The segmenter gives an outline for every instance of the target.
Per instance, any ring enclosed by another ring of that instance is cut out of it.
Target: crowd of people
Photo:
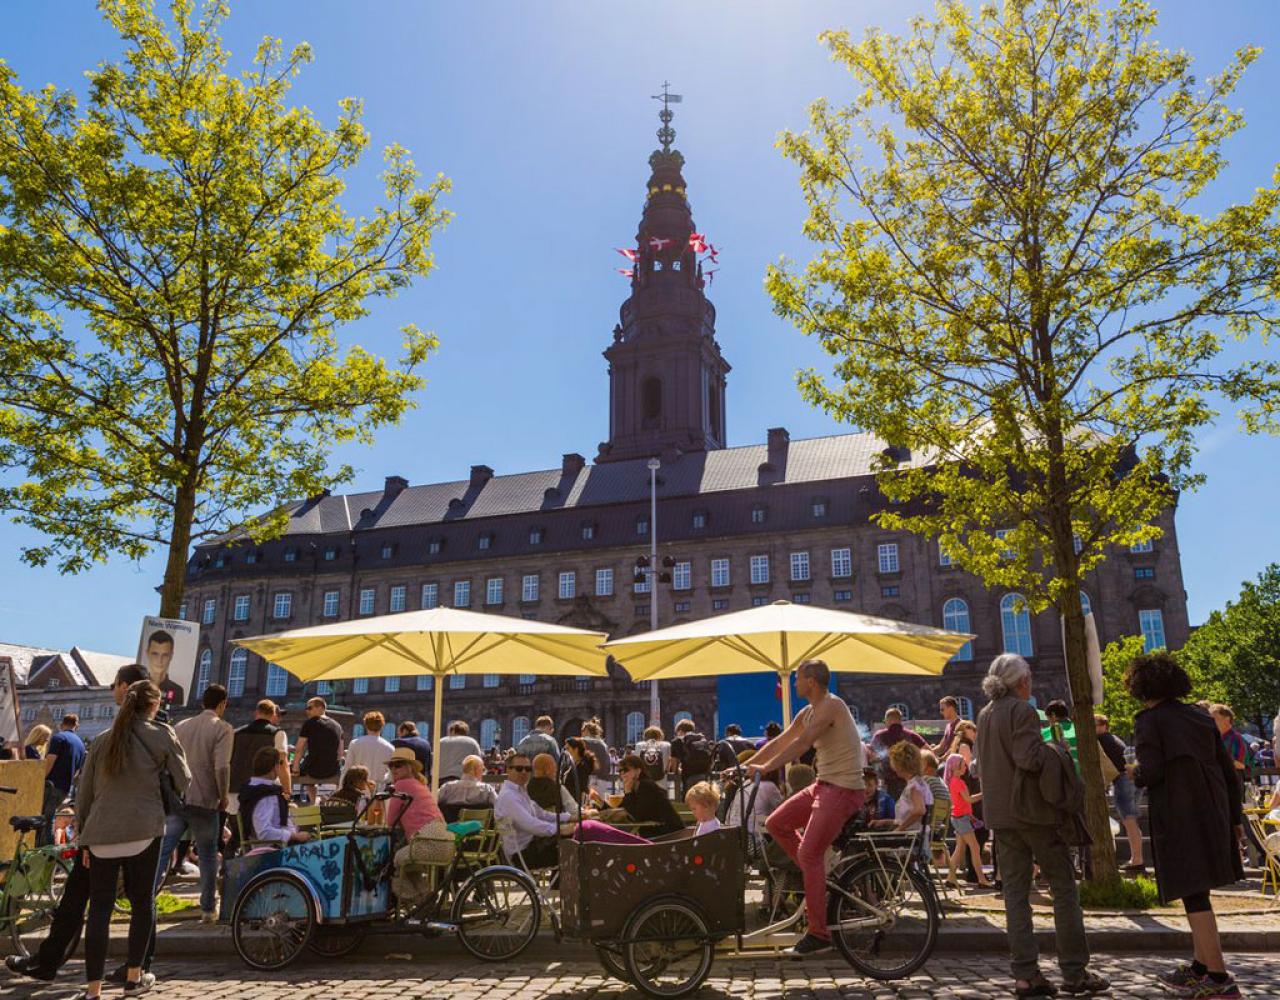
[[[735,724],[714,740],[683,719],[669,741],[655,725],[634,746],[610,747],[597,719],[583,723],[580,735],[558,740],[549,715],[506,753],[480,747],[463,720],[450,723],[437,760],[413,722],[401,722],[390,740],[382,712],[365,713],[362,734],[348,742],[321,697],[309,700],[295,747],[290,749],[277,704],[259,701],[253,721],[235,730],[224,720],[228,692],[216,683],[202,693],[202,711],[170,727],[157,689],[139,664],[121,668],[111,689],[120,710],[110,731],[85,748],[69,715],[56,733],[36,726],[28,736],[29,756],[45,761],[47,817],[74,794],[76,858],[47,938],[30,958],[8,957],[10,971],[51,981],[83,924],[87,982],[80,1000],[96,1000],[107,981],[136,996],[152,988],[156,893],[170,866],[196,855],[202,921],[215,921],[219,862],[232,852],[268,850],[309,838],[294,821],[291,803],[301,798],[403,831],[392,889],[406,899],[425,891],[415,870],[450,858],[471,810],[491,810],[506,856],[533,868],[555,865],[559,838],[638,845],[691,828],[695,837],[725,826],[743,826],[780,861],[792,863],[804,895],[808,931],[791,951],[800,958],[832,948],[826,921],[826,857],[831,844],[851,820],[868,829],[911,834],[953,887],[962,879],[1003,893],[1016,996],[1096,995],[1109,985],[1092,971],[1076,883],[1090,855],[1078,836],[1079,738],[1064,702],[1033,708],[1031,667],[1009,653],[994,660],[982,687],[990,700],[975,720],[962,718],[957,697],[941,699],[942,732],[934,744],[907,726],[895,707],[865,744],[845,701],[830,693],[830,673],[822,661],[805,661],[796,671],[796,692],[806,703],[786,729],[771,723],[762,739],[748,739]],[[1136,717],[1133,747],[1125,746],[1104,714],[1093,717],[1103,773],[1129,847],[1128,872],[1154,867],[1161,900],[1183,902],[1194,940],[1192,960],[1156,977],[1167,991],[1199,1000],[1240,996],[1224,962],[1209,891],[1241,879],[1241,811],[1245,777],[1256,762],[1227,705],[1189,703],[1190,680],[1171,657],[1157,652],[1134,660],[1124,682],[1144,708]],[[1029,899],[1037,876],[1052,892],[1061,985],[1051,983],[1040,969]],[[121,884],[131,906],[127,957],[116,970],[105,971],[108,922]],[[1152,850],[1148,860],[1139,821],[1139,789],[1146,790]],[[438,763],[438,793],[428,782]],[[1280,811],[1280,789],[1269,806]]]

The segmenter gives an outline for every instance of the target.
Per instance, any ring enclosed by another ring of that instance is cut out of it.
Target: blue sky
[[[369,448],[347,448],[336,456],[358,467],[357,486],[376,489],[390,473],[417,483],[465,478],[471,464],[486,463],[500,473],[558,466],[563,451],[592,456],[607,432],[604,350],[627,289],[613,247],[629,245],[639,219],[658,106],[650,99],[665,78],[685,97],[675,121],[696,222],[723,251],[713,289],[721,345],[732,366],[727,397],[730,445],[761,441],[768,426],[786,426],[794,439],[845,430],[801,400],[794,386],[795,369],[825,363],[815,346],[773,315],[762,284],[765,266],[782,254],[805,260],[811,251],[799,233],[804,211],[793,168],[772,147],[779,129],[804,126],[806,104],[817,96],[846,99],[851,86],[815,40],[825,27],[904,29],[908,16],[929,6],[912,0],[612,4],[307,0],[240,0],[224,35],[241,66],[263,34],[312,43],[316,60],[297,82],[293,97],[331,123],[340,97],[361,97],[375,150],[396,141],[410,148],[424,173],[444,172],[455,184],[447,203],[457,217],[436,244],[438,271],[346,332],[377,351],[394,352],[401,324],[415,322],[441,336],[418,409]],[[1280,520],[1272,514],[1280,487],[1280,441],[1245,437],[1227,415],[1202,439],[1198,465],[1208,484],[1181,502],[1178,527],[1192,621],[1199,622],[1280,553]],[[0,524],[0,640],[128,653],[136,642],[139,615],[154,612],[163,559],[119,560],[74,578],[25,567],[17,553],[33,536],[8,522]],[[1280,23],[1270,2],[1165,0],[1158,37],[1193,53],[1201,76],[1217,71],[1242,44],[1266,49],[1236,95],[1250,127],[1227,148],[1232,164],[1218,195],[1229,201],[1266,182],[1277,159],[1280,122]],[[0,9],[0,53],[27,86],[83,87],[83,70],[116,52],[118,43],[90,3],[8,0]],[[378,159],[373,154],[351,185],[350,209],[369,206]]]

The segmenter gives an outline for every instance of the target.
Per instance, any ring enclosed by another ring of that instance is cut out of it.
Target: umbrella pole
[[[792,717],[790,682],[790,676],[789,672],[779,672],[783,718],[783,725],[784,729],[790,725]]]
[[[435,677],[433,685],[434,691],[434,710],[432,734],[433,744],[432,769],[432,794],[438,793],[439,785],[441,729],[442,719],[443,674]]]

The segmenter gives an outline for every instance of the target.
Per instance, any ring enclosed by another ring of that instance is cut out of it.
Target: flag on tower
[[[655,251],[660,251],[666,249],[673,241],[668,238],[651,237],[648,242],[650,247]]]
[[[623,248],[615,248],[617,252],[633,262],[639,260],[639,252],[637,249]]]
[[[617,272],[625,277],[633,278],[635,273],[634,269],[630,269],[618,268]]]

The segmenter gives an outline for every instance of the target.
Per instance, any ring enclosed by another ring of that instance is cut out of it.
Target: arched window
[[[642,416],[645,426],[651,427],[656,426],[661,416],[662,408],[662,381],[655,376],[649,376],[643,380],[641,388]]]
[[[513,746],[518,745],[528,734],[530,730],[530,721],[528,717],[524,716],[517,716],[512,720],[511,737]]]
[[[272,698],[286,696],[288,688],[288,674],[283,668],[271,662],[268,666],[265,695]]]
[[[497,740],[498,730],[498,725],[496,720],[491,718],[487,718],[481,721],[479,742],[482,748],[486,750],[495,744]]]
[[[966,633],[970,632],[970,614],[968,604],[962,598],[951,598],[944,603],[943,610],[943,627],[948,630]],[[973,660],[972,642],[967,642],[952,658],[953,662],[967,662]]]
[[[200,655],[198,672],[194,695],[196,699],[200,698],[210,683],[212,667],[212,650],[207,648]]]
[[[625,721],[626,723],[626,744],[633,745],[641,740],[645,726],[645,718],[643,713],[639,711],[634,711],[627,714]]]
[[[890,709],[896,708],[901,714],[903,720],[906,721],[911,719],[911,712],[909,706],[904,703],[893,703],[887,707]]]
[[[243,696],[245,688],[247,669],[248,651],[242,648],[238,648],[231,652],[228,679],[228,697],[237,698]]]
[[[963,696],[957,698],[958,704],[958,711],[960,718],[967,720],[975,720],[973,703],[970,698]]]
[[[1003,648],[1005,652],[1014,653],[1024,656],[1033,656],[1030,612],[1025,600],[1020,594],[1010,593],[1004,596],[1000,603],[1001,622],[1003,637]]]
[[[1087,616],[1092,612],[1091,604],[1091,600],[1087,592],[1080,590],[1080,598],[1082,610],[1082,613]]]

